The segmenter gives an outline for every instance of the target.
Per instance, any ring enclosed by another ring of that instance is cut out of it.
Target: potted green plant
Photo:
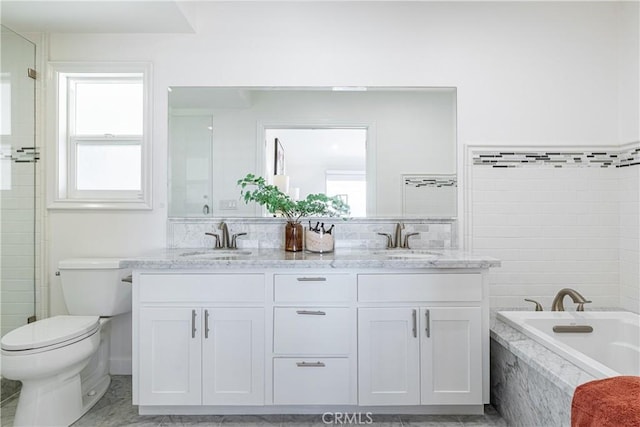
[[[300,222],[303,217],[315,216],[332,217],[347,216],[350,211],[349,206],[340,198],[336,196],[330,197],[322,193],[310,194],[304,199],[295,201],[288,195],[284,193],[275,185],[269,185],[263,177],[248,174],[236,182],[241,188],[241,193],[245,203],[254,202],[266,207],[267,211],[273,214],[283,216],[287,221],[285,228],[285,250],[294,252],[303,250],[303,230]]]

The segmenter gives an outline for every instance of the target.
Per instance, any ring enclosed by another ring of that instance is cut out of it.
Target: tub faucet
[[[578,304],[576,311],[584,311],[584,303],[590,303],[593,301],[586,300],[580,293],[575,290],[568,288],[562,288],[557,294],[554,299],[552,303],[552,311],[565,311],[563,303],[564,296],[570,296],[574,303]]]

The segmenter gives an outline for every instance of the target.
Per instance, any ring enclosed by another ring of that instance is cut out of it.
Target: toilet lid
[[[56,316],[28,324],[11,331],[1,338],[1,348],[4,350],[9,350],[13,351],[35,349],[49,346],[68,341],[95,330],[99,327],[99,316]]]

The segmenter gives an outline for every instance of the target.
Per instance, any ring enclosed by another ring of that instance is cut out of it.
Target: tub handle
[[[524,301],[530,302],[535,304],[535,311],[543,311],[543,309],[542,305],[538,302],[534,300],[525,298]]]
[[[552,327],[554,333],[593,333],[593,327],[589,325],[556,325]]]

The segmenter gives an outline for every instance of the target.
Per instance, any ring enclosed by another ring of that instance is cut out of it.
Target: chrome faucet
[[[584,311],[584,304],[593,302],[585,299],[580,293],[575,290],[568,288],[562,288],[557,294],[554,299],[552,303],[552,311],[565,311],[563,303],[564,296],[570,296],[574,303],[578,304],[576,311]]]

